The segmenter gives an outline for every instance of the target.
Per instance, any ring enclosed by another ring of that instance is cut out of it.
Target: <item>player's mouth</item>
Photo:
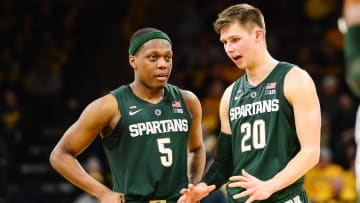
[[[242,58],[242,56],[240,55],[236,55],[238,56],[232,56],[232,60],[236,63],[240,63],[240,61]]]
[[[155,78],[160,81],[166,81],[168,79],[168,75],[166,74],[157,74],[159,75],[155,75]]]

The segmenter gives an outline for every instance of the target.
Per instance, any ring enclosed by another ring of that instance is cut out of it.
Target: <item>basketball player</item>
[[[235,4],[222,11],[214,23],[214,30],[219,34],[226,53],[239,69],[245,70],[245,74],[226,89],[221,100],[220,108],[221,131],[218,137],[217,153],[214,162],[199,184],[189,186],[181,191],[182,195],[178,202],[193,203],[208,195],[212,191],[221,187],[224,183],[229,182],[226,186],[228,203],[241,202],[249,203],[258,200],[265,202],[305,203],[309,201],[302,184],[305,173],[318,163],[320,150],[320,134],[321,118],[319,101],[313,80],[306,71],[291,63],[276,60],[268,53],[265,36],[266,32],[264,18],[260,10],[248,4]]]
[[[155,28],[143,28],[134,33],[130,39],[129,54],[129,62],[134,72],[134,81],[127,85],[123,85],[90,103],[84,110],[77,121],[68,129],[53,150],[50,156],[51,165],[66,179],[86,192],[95,197],[102,203],[145,203],[173,203],[180,197],[179,191],[190,183],[197,183],[201,179],[205,164],[205,151],[203,143],[201,124],[202,112],[199,100],[192,92],[184,90],[167,83],[172,69],[173,54],[171,41],[167,34]],[[78,162],[76,157],[87,148],[99,134],[102,139],[103,145],[113,177],[113,188],[110,189],[90,176]]]
[[[344,0],[343,7],[343,16],[341,19],[344,24],[339,24],[340,31],[342,31],[344,35],[344,42],[345,40],[344,50],[346,70],[346,79],[350,88],[355,96],[360,97],[360,0]],[[356,184],[358,196],[358,203],[360,203],[360,144],[360,106],[358,107],[355,128],[355,139],[357,144],[357,148],[355,162],[355,166]]]

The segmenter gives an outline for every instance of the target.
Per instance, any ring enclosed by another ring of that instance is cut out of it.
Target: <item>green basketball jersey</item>
[[[286,166],[289,161],[295,156],[300,149],[300,145],[297,137],[293,113],[293,109],[284,96],[284,80],[285,76],[294,65],[284,62],[280,62],[272,71],[265,80],[256,86],[250,85],[245,74],[235,82],[231,95],[229,107],[229,116],[232,135],[232,141],[234,170],[233,175],[240,175],[243,168],[251,174],[262,180],[266,180],[272,177]],[[227,187],[230,201],[237,202],[243,202],[247,197],[238,201],[230,200],[232,195],[241,192],[242,188],[231,188]],[[281,198],[286,191],[292,187],[274,194],[270,199],[274,200]],[[301,183],[302,179],[296,182]],[[294,183],[293,187],[298,185]]]
[[[113,191],[124,193],[127,201],[144,201],[160,199],[174,200],[179,197],[179,191],[183,188],[187,187],[188,182],[187,171],[187,151],[188,135],[191,124],[191,117],[179,89],[172,85],[168,84],[165,88],[164,97],[160,103],[156,104],[149,103],[135,96],[128,85],[119,87],[111,92],[117,99],[121,114],[121,117],[112,135],[103,139],[103,144],[106,155],[108,159],[114,182]]]

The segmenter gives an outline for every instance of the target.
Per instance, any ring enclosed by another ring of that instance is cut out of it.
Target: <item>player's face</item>
[[[254,54],[254,45],[255,41],[253,32],[250,32],[237,22],[232,22],[223,28],[220,33],[220,41],[223,43],[225,51],[228,56],[239,68],[244,69],[249,65],[251,58]]]
[[[136,80],[151,89],[160,89],[165,87],[169,78],[172,68],[172,60],[173,54],[172,49],[170,44],[167,40],[161,39],[153,39],[143,44],[136,53],[134,62],[133,66],[135,73],[135,80]]]

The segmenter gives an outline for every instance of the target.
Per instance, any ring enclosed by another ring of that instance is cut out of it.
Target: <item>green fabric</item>
[[[347,32],[345,35],[345,45],[344,49],[345,55],[346,75],[346,79],[350,88],[355,95],[359,97],[360,97],[360,25],[349,27]]]
[[[191,124],[191,117],[181,93],[177,87],[168,84],[165,88],[164,98],[157,104],[149,103],[137,97],[131,90],[130,86],[122,86],[116,89],[111,92],[118,101],[121,117],[112,135],[103,139],[103,145],[109,164],[113,178],[113,190],[117,192],[124,193],[127,201],[138,201],[159,200],[163,199],[172,200],[177,199],[180,195],[179,191],[188,186],[187,167],[187,152],[188,137]]]
[[[240,175],[243,168],[250,174],[261,180],[268,180],[285,167],[290,160],[297,154],[300,149],[299,141],[296,134],[295,123],[292,106],[288,102],[284,94],[284,78],[294,65],[286,62],[280,62],[264,80],[256,86],[252,86],[248,81],[246,75],[243,76],[235,82],[230,99],[229,110],[229,116],[232,133],[232,138],[233,158],[234,168],[233,175]],[[242,188],[227,188],[229,202],[241,202],[245,201],[247,197],[235,201],[230,196],[242,192]],[[287,195],[287,190],[285,190],[271,196],[273,202]],[[295,183],[300,183],[304,180],[302,178]]]

